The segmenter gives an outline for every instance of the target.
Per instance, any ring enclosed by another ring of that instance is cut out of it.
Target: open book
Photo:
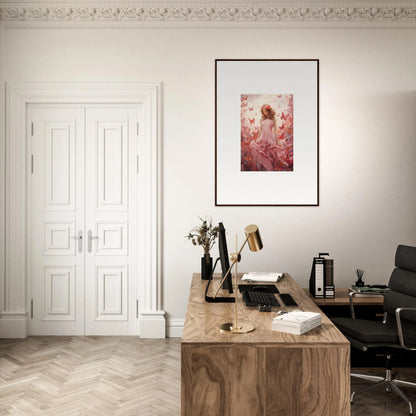
[[[262,282],[266,282],[273,283],[277,282],[283,277],[283,273],[271,272],[250,272],[248,273],[243,275],[242,279],[243,281]]]

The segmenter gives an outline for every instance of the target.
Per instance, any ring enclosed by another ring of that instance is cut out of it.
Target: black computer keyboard
[[[284,305],[289,307],[292,306],[298,306],[298,305],[295,300],[294,300],[290,294],[282,294],[281,292],[280,297],[282,301],[283,301]]]
[[[249,306],[267,305],[274,306],[281,306],[275,296],[271,293],[260,292],[244,291],[243,294],[243,298],[246,305]]]

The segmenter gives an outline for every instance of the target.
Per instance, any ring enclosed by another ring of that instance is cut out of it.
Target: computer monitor
[[[220,222],[218,228],[219,226],[219,253],[222,271],[222,276],[223,278],[228,271],[230,266],[226,238],[225,229],[222,222]],[[228,276],[225,280],[222,286],[223,289],[228,289],[229,293],[233,293],[232,276],[231,271]]]
[[[228,303],[235,302],[235,297],[216,297],[208,296],[208,294],[213,275],[215,271],[216,264],[220,261],[222,270],[222,275],[221,280],[225,276],[230,266],[228,254],[227,243],[226,238],[225,229],[222,223],[219,223],[219,232],[218,236],[219,240],[219,257],[216,261],[213,270],[206,287],[205,294],[205,299],[207,302],[224,303]],[[222,288],[228,290],[230,294],[233,293],[232,279],[232,275],[231,271],[223,283]]]

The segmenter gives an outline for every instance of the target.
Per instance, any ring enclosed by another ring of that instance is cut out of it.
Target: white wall
[[[335,260],[335,282],[338,287],[346,287],[354,281],[354,268],[365,268],[365,281],[386,283],[393,265],[395,249],[398,243],[416,245],[416,48],[416,27],[362,28],[353,25],[312,27],[264,26],[256,24],[222,26],[208,23],[173,25],[160,23],[154,26],[80,26],[10,25],[5,31],[4,82],[136,82],[163,81],[163,303],[169,319],[184,319],[192,271],[199,271],[201,250],[192,246],[183,236],[198,222],[197,216],[209,214],[217,221],[223,221],[229,233],[230,247],[237,232],[242,240],[244,226],[253,222],[260,226],[265,249],[258,253],[245,252],[239,270],[288,271],[301,286],[306,287],[313,255],[328,250]],[[214,207],[214,62],[215,58],[318,58],[320,62],[320,207]]]

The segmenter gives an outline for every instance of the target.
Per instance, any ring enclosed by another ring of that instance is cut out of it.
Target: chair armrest
[[[364,292],[352,291],[348,294],[349,297],[349,301],[351,313],[351,316],[354,320],[355,318],[355,312],[354,308],[353,297],[357,295],[374,296],[385,296],[385,292]]]
[[[409,350],[416,350],[416,346],[406,346],[404,340],[403,331],[401,323],[401,319],[400,315],[401,311],[416,311],[416,308],[406,307],[401,307],[403,308],[398,308],[395,310],[396,318],[397,325],[400,344],[404,349]]]

